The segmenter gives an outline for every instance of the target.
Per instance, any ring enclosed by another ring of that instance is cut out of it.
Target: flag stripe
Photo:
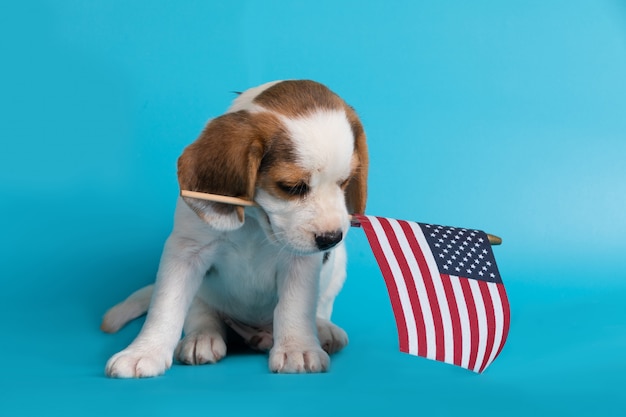
[[[484,356],[478,372],[482,373],[485,368],[493,350],[495,338],[495,312],[493,303],[487,281],[478,281],[478,285],[484,302],[486,323],[486,344]]]
[[[462,332],[461,321],[458,304],[456,300],[452,282],[452,277],[448,275],[442,274],[441,276],[443,285],[449,308],[451,319],[452,332],[453,350],[452,362],[446,361],[446,362],[461,366],[462,356],[462,350],[463,346],[462,342]]]
[[[412,305],[412,309],[415,316],[417,339],[417,344],[416,351],[418,355],[426,357],[428,349],[428,339],[427,334],[430,329],[435,328],[432,324],[429,301],[426,297],[425,290],[421,281],[414,278],[420,274],[420,270],[413,255],[412,249],[405,235],[399,227],[399,223],[392,219],[379,219],[384,226],[388,237],[393,243],[398,257],[403,260],[406,266],[406,273],[405,280],[408,281],[407,286]]]
[[[387,274],[383,273],[389,294],[392,299],[392,306],[398,329],[398,337],[400,345],[400,350],[403,352],[417,354],[410,351],[410,339],[415,338],[416,329],[413,317],[411,313],[411,308],[406,291],[406,287],[399,272],[399,268],[387,239],[381,239],[381,237],[386,236],[377,218],[373,217],[369,217],[371,227],[374,233],[377,246],[374,252],[379,265],[387,271]]]
[[[477,280],[468,279],[474,300],[478,322],[478,344],[477,348],[476,363],[472,369],[477,373],[485,354],[487,325],[485,307]]]
[[[418,224],[413,222],[402,222],[405,227],[405,233],[407,237],[412,243],[413,252],[419,262],[422,258],[428,270],[427,274],[423,272],[422,277],[427,285],[427,292],[430,287],[428,283],[432,284],[432,291],[428,292],[429,297],[431,301],[433,313],[434,321],[436,325],[436,352],[435,359],[443,362],[453,363],[453,352],[452,327],[449,308],[438,267],[431,251],[427,250],[422,250],[422,248],[428,248],[428,244],[422,230]]]
[[[458,307],[461,329],[461,342],[459,343],[462,347],[461,366],[469,369],[469,365],[471,348],[471,327],[469,310],[467,304],[461,282],[464,279],[457,276],[450,276],[452,287],[454,292]]]
[[[421,353],[419,349],[426,344],[419,343],[418,338],[424,325],[423,315],[417,289],[416,289],[414,276],[417,271],[411,269],[406,259],[411,260],[411,257],[406,254],[411,252],[407,247],[408,243],[400,238],[405,236],[401,233],[396,233],[397,223],[394,219],[377,218],[388,239],[390,246],[397,261],[403,277],[403,281],[406,285],[406,290],[409,302],[407,306],[412,312],[415,319],[415,329],[409,328],[409,334],[415,334],[414,338],[409,337],[409,352],[417,354]]]
[[[488,283],[488,288],[493,302],[494,310],[495,330],[493,346],[488,360],[484,366],[483,370],[492,363],[495,358],[503,340],[504,316],[505,314],[498,288],[502,284]]]
[[[398,333],[400,351],[407,353],[409,352],[408,345],[408,338],[407,321],[404,314],[404,309],[401,302],[398,288],[395,282],[395,279],[381,245],[380,241],[383,235],[377,234],[373,224],[374,218],[371,223],[367,217],[363,216],[360,220],[362,226],[366,232],[367,237],[375,257],[380,268],[388,290],[397,327]]]
[[[503,335],[502,340],[494,359],[499,355],[507,339],[510,326],[510,308],[507,296],[505,290],[504,285],[500,284],[497,287],[500,297],[503,308]]]
[[[469,323],[469,339],[470,343],[469,356],[467,368],[473,370],[476,362],[478,347],[478,318],[474,298],[470,286],[469,280],[465,278],[460,279],[460,283],[467,308]]]

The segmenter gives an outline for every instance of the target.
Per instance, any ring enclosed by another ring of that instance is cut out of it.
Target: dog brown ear
[[[180,189],[223,195],[253,200],[255,192],[258,169],[272,134],[267,130],[275,124],[268,120],[269,115],[254,115],[244,111],[226,114],[210,121],[196,141],[187,147],[178,160],[178,178]],[[231,230],[239,227],[244,223],[243,207],[211,202],[187,197],[182,197],[188,206],[203,220],[218,229]]]
[[[354,110],[347,105],[346,111],[355,139],[354,145],[356,158],[358,159],[358,163],[351,179],[345,191],[346,203],[349,213],[356,214],[364,214],[367,200],[367,183],[369,160],[365,132],[361,123]]]

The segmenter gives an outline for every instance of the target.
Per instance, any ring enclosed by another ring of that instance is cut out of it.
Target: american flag
[[[507,338],[510,320],[510,311],[507,296],[486,234],[482,231],[434,225],[356,214],[353,221],[362,225],[384,278],[389,294],[398,330],[400,351],[459,366],[481,374],[500,353]]]

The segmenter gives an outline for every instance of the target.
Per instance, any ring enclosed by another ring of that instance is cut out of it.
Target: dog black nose
[[[343,239],[343,234],[341,230],[331,232],[315,235],[315,241],[316,245],[320,251],[322,251],[330,249],[339,243]]]

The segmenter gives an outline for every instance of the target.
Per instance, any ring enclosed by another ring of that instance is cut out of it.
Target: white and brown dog
[[[149,377],[163,374],[171,365],[174,354],[183,364],[215,363],[225,356],[227,325],[240,334],[250,346],[269,351],[270,371],[289,373],[326,371],[329,366],[329,353],[337,352],[347,344],[347,333],[330,321],[334,301],[346,278],[346,252],[343,240],[349,228],[349,213],[364,213],[366,199],[368,158],[364,130],[354,110],[325,86],[312,81],[276,81],[241,93],[225,114],[209,122],[197,140],[185,149],[178,162],[178,176],[181,189],[233,196],[255,201],[259,206],[245,208],[184,197],[178,199],[173,230],[166,242],[155,284],[140,290],[107,312],[102,324],[102,330],[113,332],[147,311],[147,318],[140,333],[127,348],[113,356],[107,363],[106,374],[113,377]]]

